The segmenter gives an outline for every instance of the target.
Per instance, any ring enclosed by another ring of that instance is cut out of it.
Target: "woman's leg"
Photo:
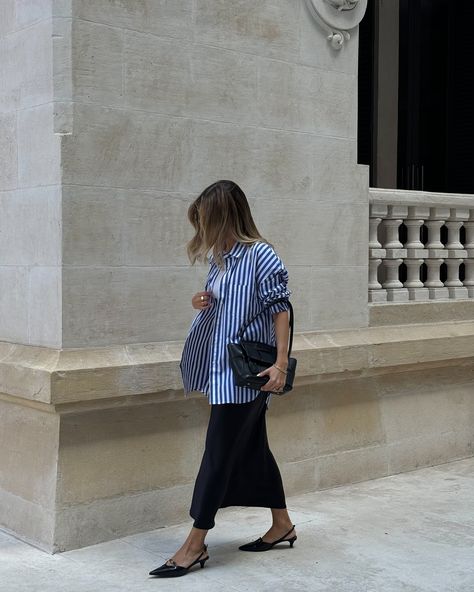
[[[266,402],[259,407],[259,414],[249,430],[244,443],[239,448],[239,454],[235,464],[224,501],[224,505],[262,506],[271,508],[272,516],[272,526],[262,537],[265,542],[271,542],[280,538],[290,531],[293,525],[287,510],[284,489],[280,471],[277,463],[269,447],[266,425],[266,413],[268,408]],[[290,538],[296,534],[294,529],[286,538]],[[266,395],[260,395],[264,399]]]
[[[215,526],[214,517],[218,510],[227,496],[232,476],[239,453],[249,439],[262,407],[262,399],[260,395],[249,403],[221,404],[212,405],[203,458],[196,480],[189,514],[194,518],[194,527],[202,529],[211,529]]]
[[[204,453],[195,483],[190,511],[190,515],[194,518],[194,523],[184,543],[171,558],[179,565],[187,566],[194,561],[203,549],[205,538],[209,529],[214,527],[214,517],[225,495],[232,467],[232,462],[239,448],[240,443],[245,437],[253,422],[259,407],[259,400],[255,400],[249,403],[212,405],[206,437]]]
[[[233,465],[232,473],[225,497],[222,501],[222,506],[256,506],[285,509],[286,507],[285,496],[280,472],[274,457],[269,448],[267,437],[265,419],[266,411],[265,396],[262,392],[259,409],[246,435],[245,441],[239,447],[238,453]]]
[[[272,518],[272,525],[263,536],[262,539],[265,542],[271,542],[280,538],[291,530],[293,524],[289,516],[287,509],[275,509],[271,508]],[[291,538],[296,534],[296,530],[293,528],[286,538]]]
[[[208,531],[198,528],[192,527],[186,539],[183,544],[170,559],[172,559],[179,565],[186,567],[192,563],[200,554],[203,550],[204,542],[206,535]],[[166,563],[170,564],[168,559]]]
[[[263,542],[271,542],[280,538],[290,531],[289,533],[286,538],[290,538],[296,534],[295,528],[291,530],[293,524],[287,511],[285,497],[282,480],[278,465],[270,449],[268,442],[266,426],[266,412],[269,407],[265,406],[264,413],[264,422],[263,436],[266,452],[267,463],[274,476],[274,483],[278,485],[278,489],[282,492],[280,494],[283,503],[280,504],[278,508],[271,508],[272,518],[272,525],[262,537]]]

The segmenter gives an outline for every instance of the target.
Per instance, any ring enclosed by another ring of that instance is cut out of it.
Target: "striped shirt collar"
[[[237,258],[241,257],[244,253],[248,245],[244,243],[237,241],[236,241],[232,248],[231,247],[230,251],[224,253],[223,258],[226,259],[230,257],[234,257]],[[214,261],[214,257],[212,253],[211,253],[208,259],[212,262]]]

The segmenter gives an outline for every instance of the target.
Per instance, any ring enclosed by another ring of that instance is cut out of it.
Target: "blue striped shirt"
[[[238,341],[237,334],[242,325],[265,306],[278,298],[289,298],[291,292],[288,288],[288,272],[279,256],[271,246],[261,241],[249,245],[237,241],[230,250],[224,254],[225,272],[221,279],[219,289],[219,298],[211,297],[211,303],[207,308],[201,309],[192,321],[183,349],[180,365],[185,397],[192,391],[199,391],[208,396],[209,404],[242,403],[253,401],[263,391],[234,385],[233,375],[228,356],[227,343]],[[246,329],[242,339],[261,341],[276,346],[275,329],[272,313],[290,309],[286,300],[272,305],[256,318]],[[210,267],[204,291],[211,291],[220,270],[211,254],[209,258]],[[268,393],[267,405],[272,394]]]

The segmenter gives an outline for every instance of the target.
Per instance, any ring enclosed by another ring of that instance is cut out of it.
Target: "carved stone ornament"
[[[367,6],[367,0],[306,0],[307,5],[311,14],[316,20],[328,33],[327,39],[329,40],[333,48],[340,49],[343,45],[345,41],[350,39],[350,34],[348,30],[355,28],[361,21],[365,13]]]

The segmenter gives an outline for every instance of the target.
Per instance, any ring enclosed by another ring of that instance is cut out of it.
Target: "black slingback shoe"
[[[186,567],[177,565],[173,559],[167,560],[172,564],[170,565],[166,562],[148,573],[151,575],[162,577],[178,577],[184,575],[188,572],[190,568],[199,562],[202,569],[205,563],[209,558],[209,556],[202,558],[203,554],[207,553],[207,545],[204,543],[204,547],[198,558]]]
[[[270,549],[274,546],[279,543],[288,541],[290,543],[290,547],[293,547],[293,544],[297,537],[296,535],[288,539],[284,538],[289,535],[295,527],[294,524],[291,529],[284,535],[279,539],[275,541],[271,542],[267,542],[263,541],[261,537],[249,543],[239,546],[239,549],[245,551],[266,551]]]

